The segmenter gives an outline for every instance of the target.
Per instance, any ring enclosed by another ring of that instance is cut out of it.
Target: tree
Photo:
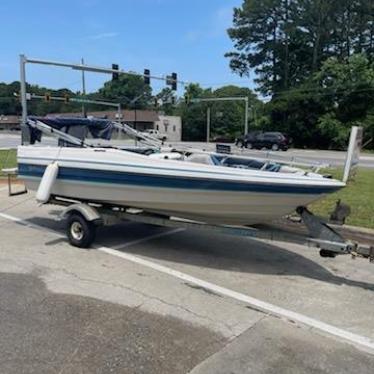
[[[372,57],[374,44],[374,4],[372,0],[244,0],[242,6],[234,9],[233,26],[227,31],[234,44],[234,51],[227,53],[226,57],[230,58],[230,66],[233,71],[241,75],[248,75],[254,70],[259,91],[263,94],[273,96],[280,92],[304,83],[311,75],[317,71],[327,59],[334,56],[342,60],[348,58],[351,54],[365,52]]]
[[[174,112],[174,108],[177,99],[175,93],[171,88],[167,87],[161,90],[155,97],[156,100],[160,100],[162,101],[162,105],[159,109],[165,113],[167,115],[172,115]]]
[[[150,86],[144,83],[144,79],[140,76],[134,75],[120,74],[118,80],[114,80],[106,82],[103,88],[99,89],[98,96],[103,99],[114,101],[118,101],[122,103],[124,107],[142,109],[147,107],[152,97],[152,90]],[[132,101],[136,100],[136,102]]]
[[[22,110],[20,100],[19,98],[14,96],[14,94],[20,94],[20,83],[16,81],[9,84],[0,83],[0,114],[20,115]],[[65,103],[61,101],[52,101],[47,103],[42,99],[34,99],[27,102],[28,109],[28,113],[34,115],[45,115],[51,113],[59,113],[76,111],[80,109],[80,105],[72,102],[68,103]],[[41,96],[43,96],[47,93],[49,93],[53,96],[63,97],[65,94],[72,98],[76,94],[66,88],[57,90],[50,89],[36,85],[27,84],[26,87],[27,92]]]
[[[241,75],[248,75],[254,72],[256,76],[257,90],[272,99],[265,106],[269,118],[262,116],[262,123],[266,129],[283,131],[291,135],[297,146],[342,147],[351,124],[362,123],[368,132],[372,131],[368,119],[374,111],[371,88],[372,65],[374,53],[374,2],[370,0],[244,0],[242,6],[234,9],[233,24],[228,33],[234,44],[234,49],[225,55],[230,59],[230,66],[233,71]],[[329,85],[330,80],[334,82],[333,86]]]
[[[188,105],[185,103],[180,104],[176,113],[182,116],[183,126],[183,140],[190,140],[201,141],[206,139],[207,107],[210,106],[211,110],[211,137],[218,136],[228,136],[233,138],[243,133],[244,128],[245,110],[244,101],[214,101],[212,102],[193,102]],[[246,97],[249,97],[249,104],[250,108],[259,106],[259,102],[255,94],[250,89],[231,85],[220,88],[214,91],[210,89],[203,89],[196,84],[187,85],[185,94],[191,99],[202,98]]]
[[[373,65],[366,56],[357,54],[344,61],[334,57],[325,61],[320,70],[313,75],[306,83],[275,98],[266,105],[271,119],[267,129],[283,131],[291,136],[295,141],[295,146],[308,146],[320,148],[342,149],[346,147],[351,126],[359,125],[364,127],[365,138],[374,137],[373,124],[370,119],[374,110],[374,69]],[[286,115],[288,121],[283,121]]]
[[[318,123],[318,127],[324,137],[328,137],[334,147],[342,147],[346,142],[351,126],[356,125],[363,126],[366,137],[374,138],[374,124],[371,120],[374,107],[374,65],[364,54],[356,54],[348,58],[346,62],[340,62],[336,58],[332,58],[326,61],[319,72],[315,75],[314,79],[322,87],[324,92],[329,94],[329,100],[326,101],[326,114],[319,119]]]

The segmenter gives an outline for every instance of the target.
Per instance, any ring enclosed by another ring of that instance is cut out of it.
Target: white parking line
[[[131,254],[122,252],[112,248],[101,246],[94,249],[149,268],[187,282],[197,285],[220,295],[239,301],[273,316],[279,317],[288,321],[296,322],[341,339],[359,348],[363,348],[373,353],[374,349],[374,341],[368,337],[362,336],[307,316],[277,306],[272,304],[229,289],[195,277],[187,274]],[[54,231],[39,225],[31,224],[23,219],[6,214],[0,212],[0,217],[16,222],[18,222],[35,229],[52,232],[61,238],[62,235]]]
[[[8,188],[8,186],[2,186],[4,187],[0,187],[0,191],[7,190]]]
[[[34,224],[28,221],[11,215],[4,213],[0,213],[0,217],[11,221],[16,222],[28,227],[35,229],[40,230],[45,232],[46,231],[60,237],[66,237],[65,235],[61,234],[56,231],[44,226]]]
[[[111,248],[115,250],[119,250],[124,249],[130,246],[138,244],[152,240],[158,238],[171,235],[178,232],[184,231],[186,229],[180,228],[176,228],[178,229],[169,230],[169,231],[156,234],[141,238],[141,239],[134,240],[126,243],[113,246]]]

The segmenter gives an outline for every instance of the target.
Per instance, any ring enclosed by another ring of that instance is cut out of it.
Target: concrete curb
[[[356,241],[360,243],[365,243],[371,246],[374,246],[374,230],[372,229],[361,227],[346,225],[337,225],[329,224],[329,225],[348,239],[350,239]]]
[[[331,226],[339,228],[339,227],[346,231],[352,232],[353,233],[357,233],[374,236],[374,229],[367,228],[363,227],[346,225],[341,226],[337,225],[331,225]]]

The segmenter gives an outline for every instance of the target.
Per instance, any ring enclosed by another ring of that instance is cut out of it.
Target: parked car
[[[149,130],[145,130],[144,133],[158,139],[162,141],[166,141],[167,139],[167,138],[166,134],[160,133],[159,130],[153,129],[147,129]]]
[[[274,151],[282,150],[285,151],[289,148],[290,144],[289,138],[285,135],[279,132],[250,132],[244,136],[236,139],[236,145],[240,147],[245,147],[249,149],[270,149]]]
[[[213,137],[212,141],[218,143],[233,143],[235,142],[235,138],[233,136],[227,135],[218,135]]]

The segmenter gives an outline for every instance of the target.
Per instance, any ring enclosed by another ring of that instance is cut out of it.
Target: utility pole
[[[206,133],[207,139],[206,138],[208,144],[210,141],[210,130],[211,114],[211,108],[209,105],[207,108],[207,135]]]
[[[194,103],[203,102],[212,102],[231,101],[245,101],[245,111],[244,122],[245,120],[244,127],[244,134],[245,136],[248,132],[248,120],[249,102],[248,97],[244,96],[246,97],[231,97],[211,98],[195,98],[190,100],[190,102]]]
[[[121,103],[118,103],[117,114],[118,112],[118,118],[119,122],[122,122],[122,116]]]
[[[82,70],[82,93],[85,99],[86,93],[85,76],[85,72],[86,71]],[[82,105],[82,114],[85,119],[87,116],[86,108],[83,102]],[[84,65],[84,60],[82,57],[81,62],[81,64]]]
[[[30,130],[26,124],[27,120],[27,104],[26,81],[26,59],[25,55],[20,55],[20,86],[21,104],[22,108],[21,131],[21,143],[22,145],[30,143]]]
[[[244,137],[248,132],[248,116],[249,106],[248,97],[245,97],[245,116],[244,133]]]

